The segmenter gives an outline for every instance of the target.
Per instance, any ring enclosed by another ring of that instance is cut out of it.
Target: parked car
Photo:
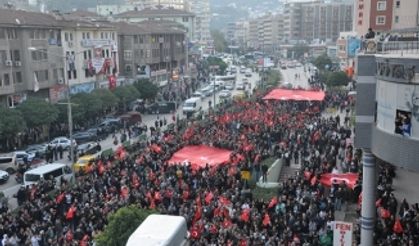
[[[140,113],[135,111],[130,111],[132,112],[128,112],[125,114],[120,116],[121,121],[123,122],[124,126],[131,126],[142,122],[142,118]]]
[[[48,145],[46,144],[36,144],[34,145],[29,145],[25,150],[25,152],[35,154],[35,157],[38,158],[44,158],[47,150]]]
[[[205,98],[205,96],[202,92],[198,90],[199,91],[195,91],[192,95],[192,97],[196,97]]]
[[[85,143],[77,146],[77,152],[79,156],[88,155],[92,155],[98,153],[100,150],[101,152],[101,146],[96,142],[88,142],[90,143]]]
[[[234,85],[232,84],[228,84],[223,87],[227,90],[234,90]]]
[[[209,97],[210,96],[214,93],[214,89],[211,87],[208,86],[200,90],[201,93],[205,95],[205,97]]]
[[[60,146],[64,149],[69,149],[71,144],[70,139],[69,139],[65,137],[58,137],[54,139],[49,143],[49,145],[54,146]],[[75,147],[76,143],[76,142],[73,138],[73,144]]]
[[[226,98],[230,98],[232,94],[229,90],[222,90],[219,94],[219,98],[223,98],[224,99]]]
[[[31,163],[35,157],[35,154],[33,153],[28,153],[24,151],[15,151],[16,160],[16,164],[26,164],[25,162],[25,158],[27,163]]]
[[[239,90],[245,90],[245,86],[244,83],[237,83],[236,85],[236,89]]]
[[[102,129],[106,132],[108,133],[112,133],[116,131],[114,130],[121,128],[122,126],[121,122],[119,119],[111,118],[113,119],[109,118],[102,121],[99,125],[95,126],[98,127]]]
[[[0,170],[0,183],[6,183],[8,181],[9,177],[10,177],[8,172]]]
[[[146,110],[145,111],[149,114],[158,114],[156,113],[163,114],[168,114],[176,110],[176,104],[173,102],[157,102],[146,106]]]
[[[90,128],[87,130],[85,131],[93,134],[96,134],[97,138],[97,140],[102,140],[107,138],[108,137],[108,133],[103,129],[99,127],[92,127],[94,128]]]
[[[72,135],[73,139],[79,144],[80,144],[92,141],[97,141],[98,139],[97,133],[90,131],[86,131],[84,132],[79,132]]]

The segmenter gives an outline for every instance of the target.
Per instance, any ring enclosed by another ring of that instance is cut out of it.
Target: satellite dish
[[[16,23],[20,25],[21,23],[19,19],[17,18],[15,19]]]

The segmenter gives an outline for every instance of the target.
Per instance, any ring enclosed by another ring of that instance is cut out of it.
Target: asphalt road
[[[289,68],[285,69],[280,69],[282,75],[282,79],[283,83],[291,83],[295,89],[297,87],[308,88],[309,86],[308,79],[310,76],[310,74],[307,69],[304,72],[304,66],[300,66],[302,67]],[[299,73],[299,78],[297,77],[296,79],[295,75]],[[306,69],[308,66],[309,65],[306,65]]]
[[[17,207],[17,202],[13,195],[16,194],[19,189],[20,185],[15,181],[15,175],[11,175],[8,181],[4,184],[0,185],[0,191],[4,193],[5,196],[9,198],[9,206],[12,210]],[[172,123],[172,114],[168,114],[152,115],[146,114],[142,115],[142,119],[143,123],[149,127],[153,126],[158,117],[161,119],[165,117],[168,123]],[[113,144],[113,140],[111,136],[100,142],[103,151],[112,148],[114,150],[120,146]],[[247,89],[250,93],[256,85],[259,80],[259,76],[257,73],[253,73],[251,77],[247,78],[252,87]],[[209,107],[209,100],[213,103],[213,96],[203,98],[202,103],[202,107],[204,111],[207,111]],[[68,161],[67,157],[67,153],[64,154],[64,159],[56,161],[58,163],[62,163],[71,166],[71,162]],[[186,117],[182,112],[182,105],[180,105],[176,113],[176,117],[182,118]],[[244,74],[237,73],[237,81],[241,81],[245,78]],[[218,96],[220,92],[216,92],[216,105],[221,101]],[[237,90],[232,90],[232,96],[241,92]]]

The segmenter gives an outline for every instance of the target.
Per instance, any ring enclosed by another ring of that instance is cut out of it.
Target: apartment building
[[[118,31],[118,49],[124,52],[119,53],[120,65],[120,74],[128,77],[137,78],[148,78],[155,82],[160,87],[166,86],[172,79],[171,75],[181,71],[186,63],[186,32],[180,28],[175,28],[162,21],[147,20],[139,23],[128,23],[122,22],[114,23]]]
[[[187,8],[186,10],[194,14],[196,18],[193,18],[194,22],[194,36],[193,41],[196,41],[205,44],[210,40],[211,40],[210,29],[211,14],[210,9],[210,4],[209,0],[187,0]]]
[[[185,0],[125,0],[126,4],[129,5],[133,6],[137,6],[141,9],[150,8],[152,8],[159,5],[164,7],[168,7],[181,10],[185,10],[187,7],[187,1]]]
[[[67,14],[56,16],[62,22],[62,26],[61,36],[63,52],[62,54],[65,58],[66,68],[66,74],[64,79],[70,84],[70,94],[76,94],[82,92],[88,93],[97,88],[108,88],[109,84],[108,82],[109,76],[116,76],[118,72],[118,64],[119,62],[117,44],[117,32],[115,27],[109,22],[97,22],[85,20],[77,20],[78,15]]]
[[[136,23],[147,20],[157,20],[170,21],[178,23],[182,25],[185,29],[187,33],[188,40],[194,40],[195,32],[195,14],[182,10],[170,8],[159,8],[152,9],[150,8],[141,10],[137,10],[125,12],[114,16],[115,20],[119,21],[123,21],[127,22]]]
[[[301,5],[301,29],[300,39],[310,42],[314,40],[325,41],[335,41],[339,36],[340,32],[352,31],[353,17],[353,4],[349,3],[335,2],[326,3],[322,2],[305,3]]]
[[[411,28],[418,27],[419,25],[419,1],[415,0],[394,0],[393,3],[393,12],[392,29],[399,30],[397,29]]]
[[[302,39],[301,38],[301,28],[302,8],[303,2],[288,2],[284,4],[283,19],[283,27],[284,39],[286,43],[298,40]]]
[[[260,23],[261,23],[259,19],[251,19],[249,22],[249,30],[248,43],[248,47],[252,49],[258,49],[260,45],[259,40],[259,35],[258,31],[260,27]]]
[[[35,96],[47,99],[50,99],[50,92],[49,88],[57,84],[63,83],[62,79],[64,72],[64,60],[60,57],[63,52],[61,36],[61,23],[56,20],[53,16],[40,13],[9,9],[0,9],[0,106],[14,107],[23,102],[29,96]]]

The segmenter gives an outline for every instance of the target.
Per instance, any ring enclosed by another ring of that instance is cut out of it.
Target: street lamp
[[[73,125],[72,110],[72,106],[70,96],[70,84],[69,79],[66,84],[67,86],[67,102],[65,103],[59,103],[62,104],[67,105],[68,109],[68,124],[69,128],[70,148],[70,158],[71,164],[72,166],[74,162],[73,135]],[[56,53],[40,50],[35,47],[28,47],[29,52],[30,51],[37,51],[50,54],[57,57],[64,59],[64,83],[65,81],[67,76],[66,75],[66,70],[65,72],[66,66],[66,56],[64,56],[60,54],[54,54]]]

